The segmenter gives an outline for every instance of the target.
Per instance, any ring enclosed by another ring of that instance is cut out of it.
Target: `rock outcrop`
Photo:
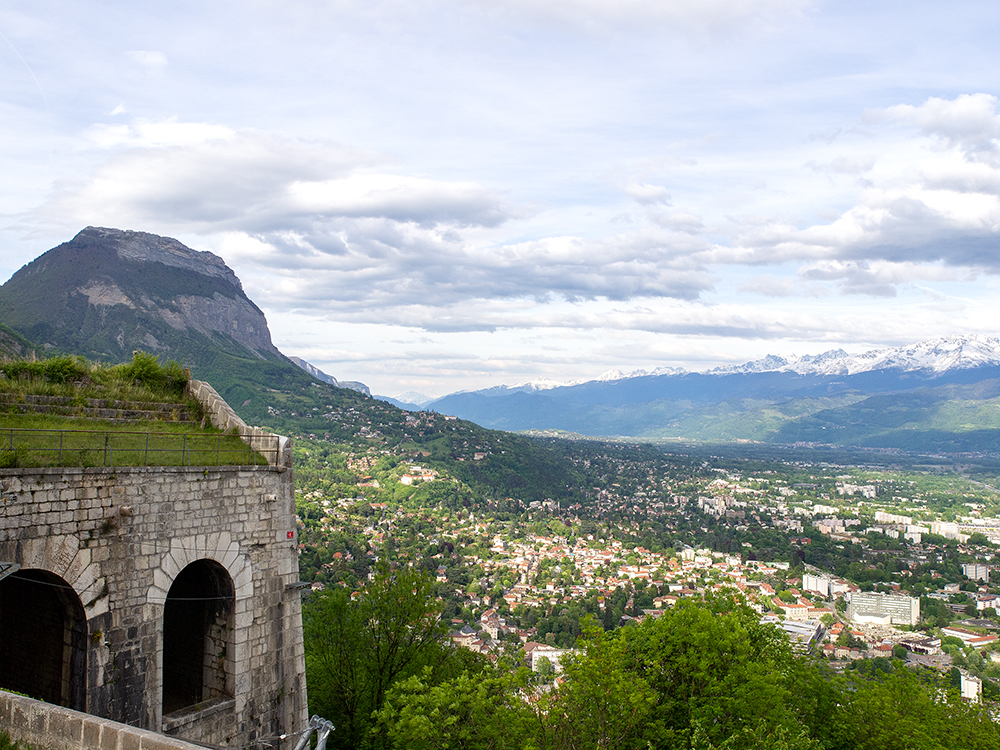
[[[132,350],[141,349],[186,362],[198,362],[206,351],[221,350],[236,356],[251,356],[260,359],[284,359],[272,343],[264,314],[246,295],[238,278],[218,255],[191,249],[174,239],[141,232],[87,226],[70,241],[50,250],[21,269],[0,290],[0,320],[45,347],[83,353],[99,359],[117,361],[130,358]]]

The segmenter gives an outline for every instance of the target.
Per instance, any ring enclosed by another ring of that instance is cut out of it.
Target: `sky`
[[[698,370],[774,355],[815,354],[840,347],[852,353],[950,335],[997,334],[1000,303],[1000,3],[870,2],[803,0],[283,0],[150,3],[7,0],[0,11],[0,280],[89,225],[153,232],[222,256],[266,315],[276,346],[343,380],[359,380],[383,396],[415,391],[427,396],[532,380],[570,381],[667,366]]]

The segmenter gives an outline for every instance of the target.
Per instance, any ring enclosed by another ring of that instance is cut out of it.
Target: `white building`
[[[919,620],[920,613],[919,606],[919,598],[900,595],[871,592],[851,592],[847,594],[848,605],[848,616],[853,620],[865,619],[869,621],[888,615],[892,624],[899,624],[916,625]]]

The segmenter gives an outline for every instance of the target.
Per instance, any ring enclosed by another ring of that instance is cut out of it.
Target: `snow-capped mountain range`
[[[842,349],[831,350],[818,355],[807,355],[788,359],[773,355],[740,365],[715,368],[708,372],[715,374],[774,372],[793,372],[801,374],[836,375],[850,375],[868,371],[895,369],[906,371],[922,371],[928,373],[940,373],[983,366],[1000,365],[1000,338],[983,336],[952,336],[921,342],[908,346],[872,350],[858,355],[850,355]]]
[[[708,370],[703,374],[718,375],[781,372],[835,376],[890,369],[939,373],[990,365],[1000,365],[1000,337],[972,336],[952,336],[920,342],[907,346],[871,350],[860,354],[850,354],[842,349],[830,350],[821,354],[785,357],[770,354],[760,359],[737,365],[722,366]],[[683,368],[661,367],[652,370],[637,369],[627,372],[617,369],[610,370],[593,380],[579,379],[563,382],[546,379],[539,379],[508,386],[504,385],[477,392],[495,391],[508,392],[514,391],[535,392],[592,382],[612,382],[641,377],[668,375],[682,375],[689,372]]]
[[[513,430],[563,430],[584,435],[688,438],[700,440],[743,440],[785,443],[811,443],[953,451],[1000,450],[1000,429],[995,428],[995,402],[1000,402],[1000,338],[985,336],[953,336],[904,346],[878,349],[855,355],[839,349],[800,357],[769,356],[743,364],[694,373],[674,369],[607,373],[600,379],[570,385],[541,381],[448,395],[423,407],[471,420],[489,428]],[[960,424],[948,404],[955,400],[963,404]]]

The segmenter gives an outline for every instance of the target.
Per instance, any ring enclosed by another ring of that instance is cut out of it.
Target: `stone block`
[[[137,732],[122,732],[120,735],[120,750],[140,750],[141,746],[141,735]]]
[[[84,720],[83,725],[83,738],[82,743],[87,748],[99,748],[102,722],[89,718]]]
[[[119,750],[118,746],[119,740],[119,732],[118,727],[114,724],[109,722],[103,724],[101,728],[101,733],[99,750]]]

